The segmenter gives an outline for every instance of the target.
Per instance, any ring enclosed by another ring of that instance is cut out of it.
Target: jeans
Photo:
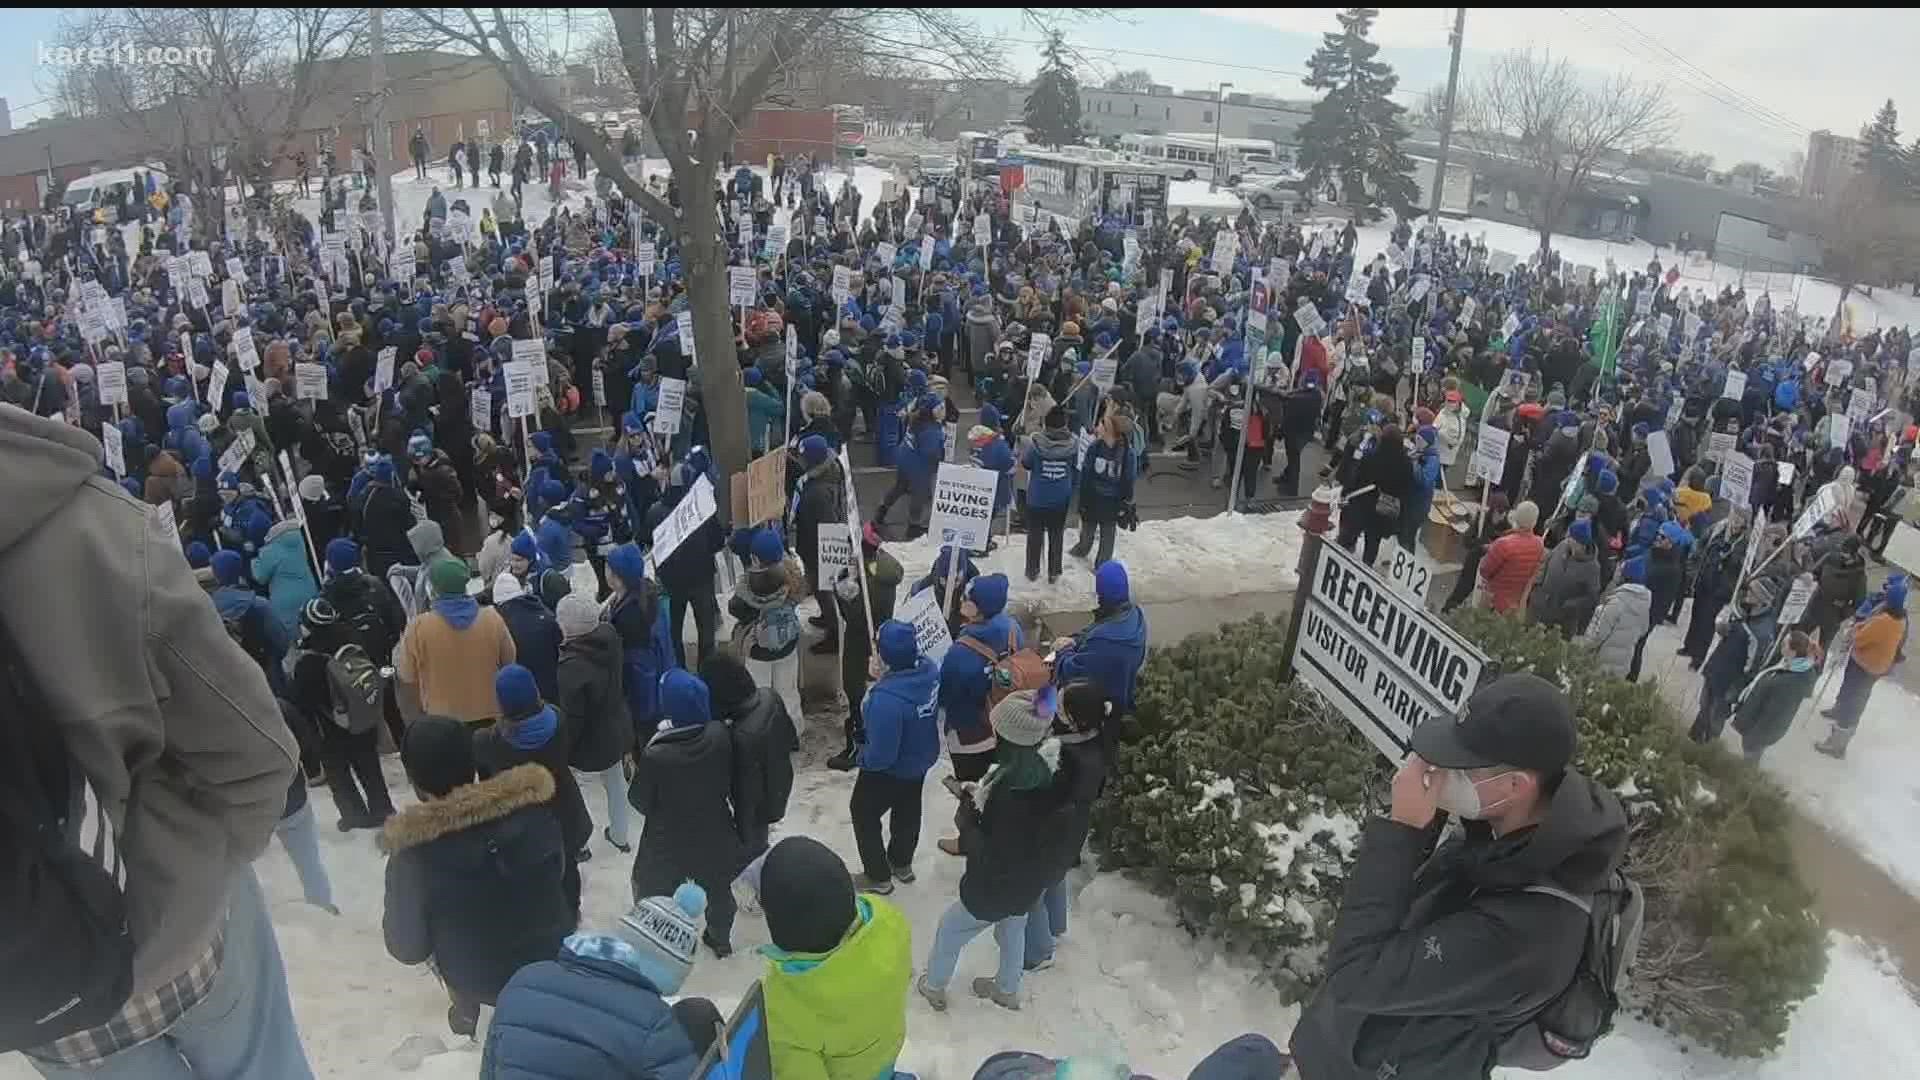
[[[780,660],[764,661],[746,658],[745,663],[757,686],[772,689],[782,700],[794,725],[796,736],[803,738],[806,731],[806,720],[803,712],[798,682],[799,674],[799,655],[797,647]]]
[[[941,917],[927,963],[926,981],[933,990],[945,990],[952,979],[961,950],[982,931],[991,927],[999,950],[999,961],[995,981],[998,989],[1004,994],[1017,994],[1021,987],[1025,946],[1025,926],[1028,916],[1023,913],[992,922],[978,919],[966,909],[963,902],[956,900]]]
[[[330,884],[320,850],[313,807],[310,801],[291,815],[284,817],[276,826],[276,835],[295,868],[306,902],[318,907],[332,909],[333,901]]]
[[[694,669],[687,664],[684,639],[684,627],[687,613],[690,607],[695,620],[699,657],[701,661],[715,654],[718,617],[717,600],[710,589],[701,588],[696,590],[696,595],[689,597],[676,592],[670,595],[671,634],[678,665],[689,670]]]
[[[629,806],[626,795],[628,785],[622,763],[616,762],[613,766],[596,774],[604,790],[608,816],[608,831],[615,843],[624,846],[630,842],[630,829]]]
[[[1057,937],[1065,936],[1067,929],[1067,898],[1064,874],[1061,879],[1047,889],[1036,901],[1028,913],[1024,936],[1025,940],[1024,963],[1029,968],[1053,957]]]
[[[1029,580],[1037,579],[1040,571],[1042,548],[1045,547],[1047,572],[1050,580],[1061,576],[1064,550],[1064,531],[1068,508],[1043,508],[1030,506],[1027,513],[1026,575]]]
[[[921,823],[924,779],[911,780],[885,773],[861,770],[858,774],[851,796],[850,810],[857,848],[865,875],[875,881],[888,881],[896,869],[910,869],[916,852]],[[889,816],[890,840],[883,843],[881,820]]]
[[[1880,677],[1871,673],[1849,657],[1833,705],[1828,712],[1837,728],[1851,731],[1858,726],[1861,715],[1875,685]]]
[[[306,1058],[288,996],[285,973],[264,898],[250,865],[234,871],[229,887],[223,964],[207,996],[182,1016],[164,1036],[121,1052],[93,1066],[72,1067],[31,1060],[42,1076],[62,1080],[310,1080],[314,1076]]]

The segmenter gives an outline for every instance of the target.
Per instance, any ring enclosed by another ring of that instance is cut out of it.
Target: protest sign
[[[397,346],[388,346],[381,349],[377,357],[374,378],[374,393],[379,394],[391,387],[393,383],[397,353]]]
[[[816,561],[818,572],[818,579],[824,589],[826,583],[837,581],[843,571],[850,574],[857,572],[857,564],[851,536],[837,534],[835,530],[824,529],[818,532],[817,541]]]
[[[242,259],[236,256],[228,256],[225,261],[228,277],[243,284],[248,281]]]
[[[1746,387],[1747,377],[1746,373],[1738,370],[1728,370],[1721,394],[1722,398],[1738,401],[1742,399]]]
[[[894,618],[908,623],[914,627],[917,650],[938,665],[951,647],[951,637],[943,611],[937,601],[935,589],[929,586],[914,594],[898,605]]]
[[[693,359],[696,355],[697,336],[695,330],[692,313],[688,311],[682,311],[675,315],[679,342],[682,350],[688,359]]]
[[[1483,421],[1480,427],[1479,434],[1469,469],[1470,476],[1478,476],[1488,483],[1500,483],[1504,474],[1505,464],[1511,440],[1510,433]]]
[[[879,242],[875,249],[875,257],[883,272],[891,273],[892,268],[897,256],[897,245],[891,242]]]
[[[933,237],[927,236],[921,240],[919,264],[922,271],[931,271],[933,263],[935,243]]]
[[[1850,393],[1850,398],[1846,413],[1849,419],[1856,424],[1864,424],[1868,422],[1874,406],[1874,396],[1872,391],[1862,388],[1853,388]]]
[[[1646,440],[1646,447],[1651,465],[1649,476],[1668,477],[1675,471],[1676,464],[1672,454],[1668,433],[1664,430],[1648,433]]]
[[[231,374],[231,369],[223,360],[216,360],[210,369],[208,392],[208,401],[216,403],[223,401],[225,388]]]
[[[755,523],[781,520],[786,509],[784,483],[785,477],[786,449],[779,447],[750,462],[747,469],[749,522]]]
[[[1733,433],[1716,432],[1709,435],[1708,447],[1706,456],[1710,459],[1717,460],[1724,460],[1727,454],[1731,453],[1735,447],[1736,437]]]
[[[1035,333],[1031,335],[1027,359],[1027,379],[1030,385],[1038,378],[1042,367],[1050,352],[1051,342],[1049,335]]]
[[[643,277],[651,277],[656,273],[657,249],[654,243],[648,242],[638,244],[635,250],[634,262],[636,272]]]
[[[757,297],[757,277],[755,269],[750,266],[729,266],[729,304],[733,306],[753,306]]]
[[[695,481],[691,490],[653,531],[651,556],[656,567],[667,560],[678,546],[695,533],[704,522],[717,512],[717,504],[712,483],[707,475],[701,474]]]
[[[1746,508],[1750,502],[1754,465],[1753,459],[1742,453],[1730,452],[1723,460],[1721,468],[1721,486],[1720,495],[1736,508]]]
[[[1816,579],[1809,573],[1803,573],[1794,580],[1781,610],[1781,614],[1777,625],[1789,628],[1803,618],[1816,590]]]
[[[300,363],[295,365],[296,383],[296,398],[302,400],[325,400],[328,396],[328,374],[325,365],[317,363]]]
[[[536,410],[536,389],[530,363],[516,359],[503,365],[502,369],[507,397],[507,413],[510,418],[518,419],[533,415]]]
[[[964,550],[984,550],[990,533],[995,494],[999,478],[998,474],[990,470],[942,462],[938,470],[929,530],[942,545],[953,544]]]
[[[96,365],[97,398],[102,405],[125,404],[128,400],[125,364],[119,361],[102,361]]]
[[[650,431],[670,435],[678,434],[683,423],[688,380],[664,377],[659,380],[659,391]]]
[[[489,433],[493,432],[492,413],[492,395],[489,389],[477,387],[470,392],[470,423],[475,431]]]
[[[110,468],[116,478],[125,478],[126,468],[124,456],[123,437],[117,425],[110,423],[102,425],[101,433],[105,464]]]

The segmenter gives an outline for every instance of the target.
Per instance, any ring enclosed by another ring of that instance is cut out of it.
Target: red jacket
[[[1480,578],[1486,583],[1490,596],[1490,607],[1497,612],[1503,613],[1519,610],[1545,551],[1543,540],[1528,530],[1511,530],[1490,545],[1479,567]]]
[[[1309,336],[1302,348],[1301,359],[1295,382],[1299,385],[1303,376],[1310,371],[1318,372],[1318,385],[1324,388],[1328,385],[1331,367],[1324,342],[1319,337]]]

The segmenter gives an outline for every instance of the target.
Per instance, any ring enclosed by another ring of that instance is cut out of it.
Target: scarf
[[[993,793],[1003,785],[1010,791],[1035,790],[1050,786],[1058,767],[1062,744],[1057,738],[1049,736],[1036,747],[1022,747],[1000,739],[996,749],[996,762],[983,779],[978,790],[977,805],[983,811]]]

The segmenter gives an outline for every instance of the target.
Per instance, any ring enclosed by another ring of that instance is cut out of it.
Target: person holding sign
[[[1573,707],[1558,687],[1535,674],[1504,674],[1472,696],[1461,715],[1430,717],[1413,730],[1411,752],[1394,777],[1389,813],[1366,824],[1331,939],[1326,980],[1304,1008],[1289,1043],[1303,1080],[1375,1080],[1379,1077],[1484,1078],[1515,1049],[1547,1046],[1545,1011],[1580,984],[1569,985],[1588,943],[1590,919],[1612,914],[1636,892],[1616,875],[1628,838],[1627,816],[1616,794],[1573,768],[1579,740]],[[1435,845],[1450,815],[1465,825]]]
[[[1863,601],[1855,613],[1858,623],[1839,691],[1832,706],[1821,714],[1834,723],[1827,738],[1814,748],[1829,757],[1844,758],[1849,744],[1856,734],[1861,716],[1876,683],[1904,658],[1904,648],[1909,630],[1905,608],[1909,587],[1906,574],[1894,574],[1880,593]]]
[[[941,668],[919,651],[913,625],[889,618],[877,632],[878,678],[864,695],[860,706],[864,735],[857,752],[858,773],[851,798],[850,814],[863,869],[855,883],[862,892],[884,895],[892,893],[895,879],[907,884],[915,880],[913,861],[918,844],[925,775],[939,761],[941,745],[937,713]],[[882,842],[881,818],[890,818],[891,841]]]

